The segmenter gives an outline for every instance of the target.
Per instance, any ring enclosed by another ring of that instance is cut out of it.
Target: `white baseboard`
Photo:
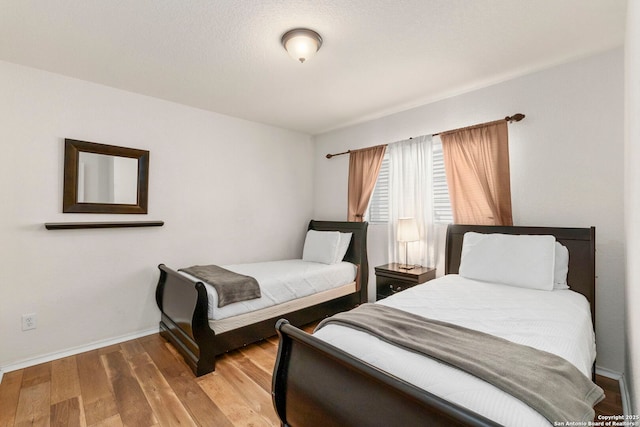
[[[626,385],[626,381],[623,373],[612,371],[605,368],[601,368],[596,366],[596,373],[598,374],[618,381],[620,389],[621,398],[623,413],[623,415],[631,415],[631,404],[627,386]]]
[[[89,344],[68,349],[32,358],[26,359],[0,367],[0,383],[2,380],[3,374],[9,372],[29,367],[85,352],[131,340],[156,333],[160,330],[156,327],[155,328],[141,331],[109,339],[93,342]]]

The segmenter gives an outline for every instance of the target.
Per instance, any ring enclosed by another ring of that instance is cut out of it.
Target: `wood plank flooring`
[[[175,350],[157,334],[5,374],[0,385],[0,426],[178,426],[211,426],[222,427],[245,426],[280,426],[271,401],[271,378],[277,347],[277,340],[273,338],[227,354],[218,359],[215,373],[196,378]]]
[[[605,391],[605,399],[595,406],[596,420],[598,415],[621,415],[623,412],[619,381],[602,376],[596,375],[596,383]]]
[[[277,339],[272,338],[227,354],[217,359],[216,372],[196,378],[175,350],[159,334],[145,337],[5,374],[0,387],[0,427],[19,426],[136,426],[210,426],[223,427],[246,426],[280,426],[271,401],[271,376],[277,349]],[[597,381],[605,390],[607,398],[596,407],[597,414],[617,415],[622,413],[620,393],[617,381],[598,376]]]

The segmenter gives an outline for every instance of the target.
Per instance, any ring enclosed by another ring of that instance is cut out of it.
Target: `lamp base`
[[[414,265],[403,264],[399,264],[398,267],[399,269],[406,270],[411,270],[417,267]]]

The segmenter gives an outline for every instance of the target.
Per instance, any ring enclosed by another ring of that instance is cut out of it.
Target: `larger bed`
[[[595,356],[593,326],[595,319],[595,228],[499,227],[454,225],[447,230],[446,276],[399,293],[373,305],[396,309],[481,331],[560,356],[570,362],[591,385]],[[280,346],[273,379],[274,406],[284,426],[316,425],[331,426],[389,425],[470,426],[549,426],[549,420],[516,398],[474,376],[404,348],[400,348],[360,330],[354,330],[338,323],[329,323],[311,336],[293,327],[283,320],[278,323]],[[551,291],[509,286],[468,279],[459,275],[464,234],[468,232],[492,234],[552,235],[569,251],[568,280],[571,290],[555,288]]]
[[[228,270],[257,279],[261,290],[260,298],[220,305],[217,291],[204,281],[184,272],[172,269],[163,264],[159,265],[160,275],[156,290],[156,300],[161,313],[160,334],[174,345],[197,376],[214,371],[216,356],[259,340],[275,335],[275,322],[285,315],[293,324],[303,325],[352,308],[367,301],[368,264],[366,248],[367,222],[340,222],[311,220],[308,227],[309,232],[328,234],[352,235],[344,257],[332,265],[319,262],[306,262],[301,259],[223,266]],[[316,256],[321,258],[325,255],[320,251]]]

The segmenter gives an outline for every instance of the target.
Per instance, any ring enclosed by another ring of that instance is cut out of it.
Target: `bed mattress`
[[[221,267],[237,273],[253,277],[258,281],[261,291],[261,298],[233,303],[222,307],[218,307],[218,296],[214,287],[205,283],[208,295],[209,303],[208,315],[210,320],[220,320],[263,309],[349,284],[355,281],[357,270],[356,265],[348,262],[342,262],[331,265],[296,259],[256,263],[227,265]],[[182,273],[193,280],[198,281],[195,277]]]
[[[508,340],[555,354],[569,361],[589,378],[595,358],[595,339],[589,305],[585,297],[570,290],[541,291],[470,280],[457,275],[448,275],[399,293],[377,302],[422,316],[448,322],[501,337]],[[526,404],[476,377],[431,359],[391,345],[363,332],[336,325],[328,325],[313,335],[385,371],[434,394],[472,410],[501,424],[511,426],[550,426],[549,422]]]

